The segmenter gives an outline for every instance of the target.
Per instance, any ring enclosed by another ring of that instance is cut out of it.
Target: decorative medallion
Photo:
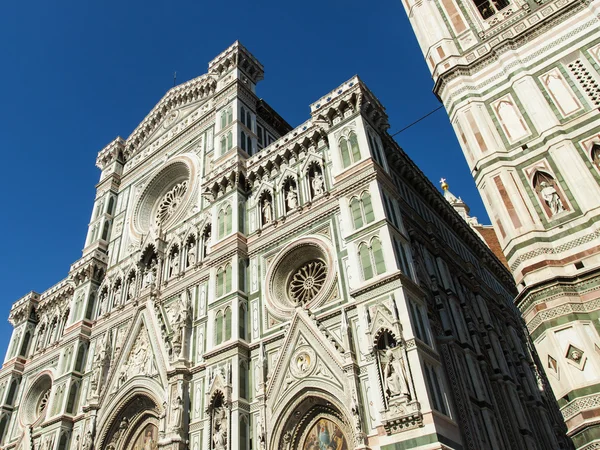
[[[156,215],[156,222],[158,225],[163,224],[169,220],[177,210],[182,203],[183,198],[187,190],[188,181],[186,180],[173,186],[163,197],[157,208]]]
[[[297,270],[291,278],[289,289],[289,295],[297,304],[305,304],[311,301],[321,290],[325,282],[327,275],[327,266],[321,261],[317,260],[306,263]]]
[[[163,125],[164,129],[168,129],[174,124],[177,119],[179,115],[179,110],[174,110],[169,113],[165,119],[164,123]]]
[[[315,352],[312,348],[308,347],[304,347],[296,351],[292,357],[290,361],[290,370],[293,376],[297,378],[302,378],[308,376],[313,370],[316,364],[317,360]]]

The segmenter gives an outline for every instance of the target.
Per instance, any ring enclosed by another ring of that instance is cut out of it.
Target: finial
[[[449,189],[449,185],[447,183],[445,178],[441,178],[440,180],[441,188],[445,191],[447,191]]]

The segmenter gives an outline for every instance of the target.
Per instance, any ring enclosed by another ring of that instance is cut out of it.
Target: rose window
[[[156,215],[156,220],[157,224],[162,224],[168,221],[173,215],[179,207],[187,190],[187,180],[173,186],[163,197],[157,208]]]
[[[323,286],[327,277],[327,266],[321,261],[315,260],[307,263],[297,269],[291,278],[289,286],[289,295],[296,303],[305,304],[310,301],[319,293]]]
[[[40,399],[38,404],[37,411],[38,415],[41,415],[45,409],[48,403],[50,395],[51,389],[47,389],[42,395]]]

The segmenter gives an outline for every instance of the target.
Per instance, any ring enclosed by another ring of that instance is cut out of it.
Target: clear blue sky
[[[3,172],[0,180],[3,196],[0,230],[3,241],[0,263],[0,354],[4,355],[12,328],[6,321],[12,303],[31,290],[41,292],[67,276],[69,267],[81,254],[99,172],[94,165],[97,152],[118,135],[126,138],[172,85],[174,70],[180,83],[205,73],[208,62],[238,38],[265,66],[265,79],[258,85],[258,93],[294,127],[309,118],[309,104],[358,73],[388,110],[392,134],[440,105],[431,91],[433,83],[400,1],[306,0],[302,2],[262,1],[181,1],[177,2],[135,1],[24,1],[3,2],[0,14],[0,85],[3,91],[0,112],[0,126]],[[443,109],[395,138],[435,184],[442,176],[447,177],[452,191],[470,204],[473,213],[486,223],[487,217],[454,134]]]

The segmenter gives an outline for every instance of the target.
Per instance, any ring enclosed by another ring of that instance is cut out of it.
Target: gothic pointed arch
[[[339,398],[326,391],[306,388],[302,390],[281,414],[275,420],[271,427],[270,444],[268,448],[281,450],[296,449],[307,450],[313,448],[325,448],[350,449],[361,442],[361,431],[353,422],[352,412],[348,408]]]
[[[98,430],[95,447],[99,450],[121,450],[137,448],[145,448],[156,449],[159,436],[160,419],[164,414],[160,392],[155,387],[147,385],[139,385],[125,391],[117,398],[112,401],[109,408],[102,409],[98,419]]]
[[[106,401],[112,401],[121,391],[132,389],[138,385],[154,386],[157,392],[161,392],[160,387],[167,383],[167,352],[162,341],[156,337],[160,335],[153,327],[154,320],[146,316],[154,312],[145,309],[138,313],[127,333],[128,338],[123,344],[123,349],[115,365],[120,370],[111,372],[104,388]]]

